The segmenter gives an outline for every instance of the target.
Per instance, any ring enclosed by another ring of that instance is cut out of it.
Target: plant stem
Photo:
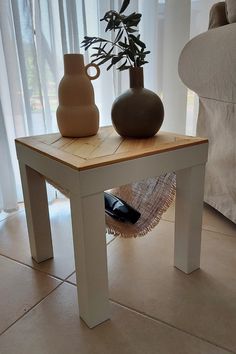
[[[123,51],[125,49],[123,48],[118,44],[116,44],[116,43],[109,40],[105,40],[106,42],[112,44],[112,45],[117,47],[121,50]],[[129,56],[126,54],[126,56],[129,62],[131,67],[133,66],[131,61],[130,60]],[[99,39],[99,37],[96,38]],[[127,31],[126,32],[127,34]]]
[[[126,33],[126,36],[128,40],[128,44],[130,47],[130,41],[129,34],[128,34],[126,25],[124,24],[122,20],[121,21],[121,22]],[[132,68],[132,66],[133,66],[131,61],[128,55],[127,54],[127,58]]]

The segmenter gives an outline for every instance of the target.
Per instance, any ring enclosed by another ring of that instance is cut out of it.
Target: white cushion
[[[233,23],[236,22],[236,0],[226,0],[226,13],[229,23]]]

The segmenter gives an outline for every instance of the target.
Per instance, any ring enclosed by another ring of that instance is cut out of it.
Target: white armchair
[[[197,135],[209,138],[209,153],[206,171],[205,190],[205,202],[211,205],[236,224],[236,23],[232,23],[217,28],[211,29],[192,39],[184,48],[181,54],[179,62],[179,74],[182,80],[189,88],[197,93],[199,97],[199,113],[197,125]]]

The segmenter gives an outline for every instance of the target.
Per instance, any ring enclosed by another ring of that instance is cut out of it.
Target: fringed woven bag
[[[174,200],[176,187],[176,177],[175,173],[168,173],[156,178],[149,178],[142,181],[133,183],[109,190],[109,192],[115,195],[125,201],[141,213],[140,219],[134,224],[127,222],[122,222],[117,220],[106,214],[106,224],[107,232],[116,236],[131,237],[144,236],[158,224],[162,215],[168,208]]]

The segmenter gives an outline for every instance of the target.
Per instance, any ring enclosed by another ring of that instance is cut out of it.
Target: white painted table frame
[[[51,180],[68,192],[70,199],[76,273],[78,288],[78,297],[80,316],[91,329],[109,318],[109,302],[107,260],[105,229],[104,196],[103,192],[108,189],[172,171],[176,171],[177,179],[175,229],[174,264],[177,268],[188,274],[200,267],[201,232],[205,165],[207,158],[208,144],[204,143],[121,162],[116,163],[81,171],[77,170],[40,153],[22,144],[16,143],[22,181],[29,237],[32,256],[37,263],[53,257],[53,253],[46,190],[45,179]]]

